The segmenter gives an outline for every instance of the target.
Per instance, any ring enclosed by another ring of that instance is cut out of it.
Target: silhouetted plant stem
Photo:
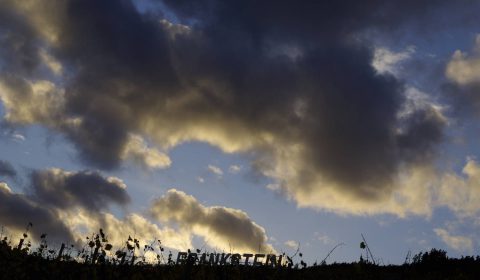
[[[324,259],[323,259],[321,263],[322,265],[326,264],[326,262],[327,258],[331,255],[336,248],[340,246],[345,245],[345,243],[340,243],[338,244],[331,249]]]
[[[93,265],[96,261],[97,260],[99,247],[95,247],[94,252],[92,258],[92,263]]]
[[[21,238],[17,247],[19,251],[20,249],[21,251],[24,241],[23,237],[22,240]]]
[[[62,255],[65,248],[65,244],[63,243],[62,242],[61,247],[58,254],[57,259],[57,260],[61,260]]]
[[[372,254],[367,242],[366,241],[363,234],[361,234],[363,241],[365,244],[365,245],[367,252],[367,257],[368,259],[368,254],[369,254],[371,258],[374,265],[376,265],[376,262],[374,258],[373,254]]]

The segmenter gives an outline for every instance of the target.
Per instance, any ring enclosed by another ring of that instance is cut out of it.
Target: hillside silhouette
[[[150,245],[140,246],[140,241],[129,236],[122,247],[116,251],[101,228],[98,233],[86,238],[86,243],[80,248],[62,243],[59,249],[50,249],[47,239],[47,234],[41,234],[38,245],[33,246],[28,234],[30,223],[22,237],[16,241],[3,236],[0,242],[0,279],[423,279],[480,279],[480,256],[467,256],[460,258],[449,258],[446,251],[433,249],[428,252],[420,252],[411,258],[408,257],[403,265],[377,265],[372,259],[366,260],[362,258],[357,262],[350,263],[314,264],[309,266],[301,260],[295,261],[294,257],[286,256],[277,264],[256,265],[240,263],[207,264],[201,261],[201,250],[194,252],[188,251],[188,258],[178,262],[169,250],[168,254],[159,239]],[[155,256],[155,261],[146,261],[147,254]],[[359,247],[366,245],[362,242]]]

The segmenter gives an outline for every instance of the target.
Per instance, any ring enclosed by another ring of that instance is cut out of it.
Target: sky
[[[375,258],[383,264],[403,264],[409,251],[413,254],[435,248],[446,250],[451,257],[480,254],[480,120],[480,23],[477,19],[480,1],[352,1],[306,1],[134,0],[76,1],[0,0],[0,223],[7,235],[18,236],[31,221],[33,242],[46,232],[50,242],[78,244],[101,227],[118,247],[132,234],[144,242],[158,239],[171,251],[198,249],[221,252],[294,254],[299,249],[308,265],[323,260],[334,246],[343,243],[327,258],[327,263],[357,261],[364,252],[359,246],[363,233]]]

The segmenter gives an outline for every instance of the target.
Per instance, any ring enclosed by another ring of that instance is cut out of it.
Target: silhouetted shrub
[[[362,261],[354,263],[339,263],[309,266],[302,260],[298,263],[294,263],[294,256],[303,257],[299,250],[292,256],[285,256],[286,261],[284,265],[275,267],[269,266],[221,265],[212,266],[200,264],[196,259],[191,259],[180,266],[174,263],[171,251],[166,261],[163,255],[164,250],[159,239],[141,248],[139,240],[129,236],[121,249],[115,250],[103,230],[86,238],[86,243],[81,249],[77,249],[72,245],[63,245],[57,250],[49,248],[46,234],[41,234],[38,248],[33,249],[29,239],[27,226],[25,233],[18,243],[4,236],[0,241],[0,279],[420,279],[424,280],[435,279],[480,279],[480,257],[465,256],[459,259],[448,258],[446,251],[433,249],[428,252],[420,252],[414,256],[411,264],[381,266],[370,262]],[[153,264],[145,262],[145,256],[146,252],[153,252],[157,254],[157,262]],[[197,255],[202,250],[196,249]]]
[[[413,264],[433,265],[434,264],[438,265],[439,264],[445,264],[448,260],[447,252],[443,250],[433,248],[428,252],[420,252],[413,257]]]

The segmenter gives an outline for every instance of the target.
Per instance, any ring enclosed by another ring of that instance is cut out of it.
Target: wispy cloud
[[[238,174],[242,169],[243,168],[239,165],[231,165],[229,168],[229,172],[233,174]]]
[[[296,241],[292,240],[286,240],[288,241],[284,242],[284,245],[291,249],[297,249],[299,245],[300,244]]]
[[[372,63],[372,65],[378,73],[382,74],[386,74],[386,73],[390,74],[397,75],[402,68],[402,63],[410,59],[415,52],[415,46],[409,46],[404,50],[399,52],[395,52],[386,48],[382,47],[376,48],[374,52],[374,57]]]
[[[22,142],[26,140],[25,136],[19,133],[15,133],[13,134],[12,135],[12,140],[16,141],[17,142]]]
[[[446,230],[441,228],[435,228],[434,231],[439,238],[447,245],[451,248],[457,251],[462,252],[471,253],[473,249],[473,241],[470,237],[459,235],[453,235]]]
[[[223,176],[223,172],[221,168],[210,164],[211,165],[208,165],[207,169],[214,174],[220,177]]]
[[[325,245],[333,244],[334,242],[334,240],[330,237],[327,235],[323,233],[315,232],[314,234],[314,238],[319,241]]]

